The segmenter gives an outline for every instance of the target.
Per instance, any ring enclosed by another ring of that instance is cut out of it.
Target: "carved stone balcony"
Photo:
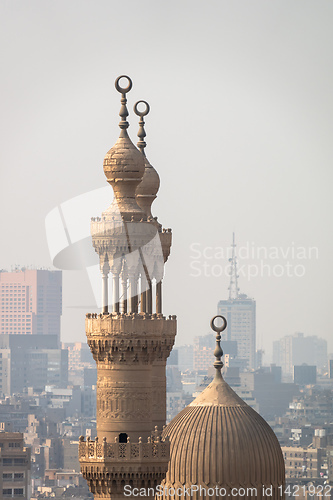
[[[122,443],[117,442],[113,443],[108,443],[105,438],[100,443],[97,437],[94,442],[88,438],[86,442],[81,435],[79,445],[79,460],[83,463],[89,462],[90,463],[104,462],[110,464],[121,462],[138,462],[143,463],[147,462],[162,463],[168,463],[170,448],[170,442],[167,440],[145,442],[130,443],[132,442]]]
[[[100,443],[97,437],[94,442],[88,438],[86,442],[81,435],[79,445],[79,458],[82,475],[87,481],[91,490],[97,498],[111,498],[109,496],[122,497],[125,485],[130,485],[133,487],[156,487],[164,478],[167,471],[170,454],[170,441],[159,438],[148,438],[148,442],[133,442],[121,443],[117,442],[111,443],[107,442],[105,438]]]

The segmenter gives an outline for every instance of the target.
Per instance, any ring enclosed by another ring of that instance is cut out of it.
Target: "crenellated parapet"
[[[89,314],[86,315],[86,332],[89,346],[97,364],[106,365],[111,369],[113,365],[120,364],[151,363],[157,360],[166,360],[170,353],[174,344],[177,325],[176,316],[165,317],[161,314],[140,314],[136,313],[120,314],[111,313],[107,315]]]

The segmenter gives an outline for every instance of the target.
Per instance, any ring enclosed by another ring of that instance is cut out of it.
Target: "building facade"
[[[4,430],[0,432],[0,486],[1,498],[5,499],[10,498],[16,500],[28,500],[30,497],[30,449],[24,446],[23,434],[18,432],[7,432]],[[2,429],[8,428],[8,424],[2,424]]]
[[[227,300],[222,300],[218,302],[218,314],[224,316],[227,320],[228,325],[224,336],[224,340],[233,341],[237,341],[237,359],[242,362],[241,368],[246,369],[255,369],[256,365],[256,304],[255,300],[250,298],[244,294],[238,294],[236,298],[230,298]]]
[[[316,366],[313,366],[304,364],[299,366],[295,365],[294,368],[294,382],[297,384],[302,386],[307,385],[314,385],[316,384],[317,376]]]
[[[319,372],[327,368],[328,359],[327,350],[327,341],[316,336],[304,336],[303,333],[298,332],[293,335],[287,335],[277,341],[273,342],[273,363],[282,367],[282,372],[285,377],[292,378],[294,373],[294,366],[303,364],[314,365],[316,366]]]
[[[175,348],[178,354],[178,366],[180,370],[180,371],[184,372],[188,370],[188,371],[192,371],[194,368],[194,350],[193,345],[183,345],[176,348]]]
[[[56,335],[60,340],[60,322],[62,311],[62,272],[37,269],[32,270],[23,268],[10,272],[0,270],[0,334],[5,334],[30,335],[34,334],[45,335]]]
[[[324,454],[324,450],[320,448],[286,447],[282,447],[282,451],[285,459],[286,475],[286,479],[294,478],[313,479],[320,479],[322,470],[321,466]]]
[[[66,387],[68,382],[68,353],[67,349],[59,349],[59,339],[57,335],[11,335],[0,335],[0,393],[7,395],[19,394],[29,387],[39,390],[44,390],[46,385],[54,385],[58,387]]]

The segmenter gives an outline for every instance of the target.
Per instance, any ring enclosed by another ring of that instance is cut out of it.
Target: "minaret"
[[[104,158],[104,172],[114,191],[114,199],[110,207],[102,213],[102,217],[92,219],[91,226],[93,245],[99,257],[102,280],[102,314],[86,314],[86,332],[89,345],[97,365],[97,437],[95,441],[80,439],[79,454],[81,470],[95,498],[124,498],[124,486],[146,488],[153,498],[152,488],[158,485],[165,476],[169,459],[169,442],[160,438],[166,417],[166,384],[165,365],[174,343],[176,332],[176,316],[166,318],[162,313],[162,283],[164,264],[169,256],[171,244],[171,229],[165,230],[151,214],[151,204],[158,190],[152,195],[146,172],[151,167],[143,152],[138,150],[131,141],[127,133],[128,123],[126,119],[128,115],[126,94],[131,90],[132,82],[128,76],[120,76],[115,83],[116,88],[121,94],[120,137]],[[112,274],[112,297],[109,301],[108,275]],[[144,123],[140,123],[139,137],[143,143]],[[120,86],[120,79],[127,79],[128,85],[125,89]],[[141,204],[142,197],[150,202]],[[108,311],[110,302],[113,311]]]
[[[160,184],[159,175],[147,158],[145,152],[146,144],[145,140],[146,135],[144,127],[145,123],[144,118],[150,111],[149,104],[145,101],[138,101],[134,106],[134,112],[140,117],[139,124],[139,130],[137,135],[139,138],[137,145],[144,157],[145,163],[145,171],[141,182],[136,189],[136,199],[138,204],[148,217],[152,217],[151,206],[156,197]],[[165,374],[166,358],[162,352],[161,355],[156,357],[153,364],[152,371],[153,403],[153,425],[161,428],[165,424],[166,412],[166,378]],[[155,267],[156,273],[156,313],[162,312],[162,278],[163,264]],[[171,236],[171,231],[162,231],[159,235],[162,249],[164,263],[170,254]],[[145,105],[145,110],[140,112],[139,107],[140,103]],[[161,231],[161,227],[156,218],[152,219]]]

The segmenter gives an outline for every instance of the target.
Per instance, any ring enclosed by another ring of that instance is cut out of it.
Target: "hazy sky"
[[[14,264],[51,265],[45,233],[45,217],[51,210],[70,199],[106,185],[101,161],[118,137],[119,94],[114,90],[114,79],[121,74],[128,74],[133,80],[133,89],[128,95],[130,114],[130,137],[136,143],[137,119],[131,109],[138,99],[149,100],[151,111],[146,121],[147,155],[161,176],[161,188],[152,210],[163,225],[173,229],[173,246],[167,266],[164,290],[164,313],[178,315],[178,344],[192,342],[194,337],[208,333],[210,317],[215,314],[218,300],[227,298],[228,277],[225,273],[227,260],[221,258],[221,249],[229,246],[234,230],[239,247],[243,247],[239,283],[241,290],[257,300],[257,345],[265,349],[268,361],[272,340],[297,331],[326,338],[333,352],[332,315],[332,136],[333,110],[332,91],[333,3],[328,1],[288,0],[144,1],[1,1],[1,7],[1,192],[1,223],[2,231],[0,267],[7,268]],[[84,317],[92,302],[92,292],[85,272],[65,271],[64,276],[64,307],[62,339],[67,342],[85,340]],[[247,259],[246,248],[255,249],[264,248],[258,258]],[[258,276],[248,279],[249,265],[252,273],[258,272]],[[99,209],[89,215],[99,215]]]

